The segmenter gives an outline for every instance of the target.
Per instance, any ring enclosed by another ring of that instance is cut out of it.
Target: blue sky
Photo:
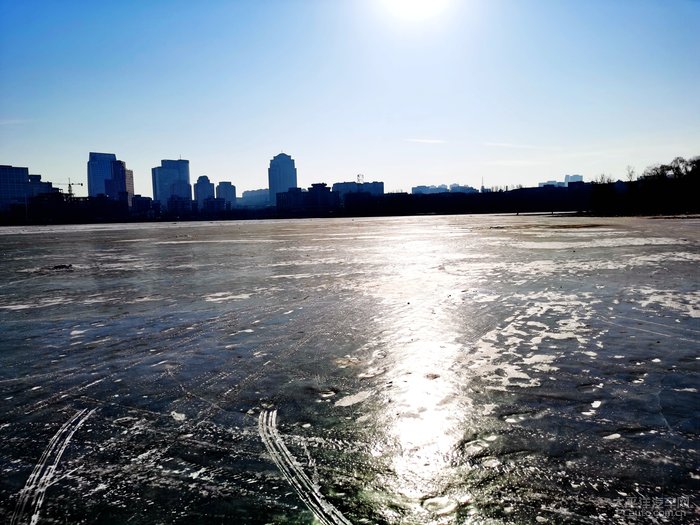
[[[652,163],[700,154],[700,2],[688,0],[445,0],[441,11],[420,16],[421,0],[413,0],[418,10],[415,17],[404,17],[389,0],[87,1],[0,0],[0,163],[27,167],[51,181],[85,181],[88,151],[113,152],[134,171],[136,192],[151,196],[150,169],[165,158],[189,158],[192,176],[232,181],[239,191],[266,187],[269,158],[284,150],[296,159],[300,185],[353,180],[359,172],[368,180],[384,180],[386,189],[410,191],[411,185],[450,183],[527,186],[577,172],[589,180],[603,172],[622,178],[628,164],[640,171]]]

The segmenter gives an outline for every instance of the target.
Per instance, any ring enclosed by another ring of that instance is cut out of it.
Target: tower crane
[[[68,196],[71,197],[73,196],[72,186],[84,186],[84,184],[83,183],[79,183],[71,182],[71,179],[69,178],[67,183],[54,183],[55,185],[62,186],[67,186],[68,188]]]

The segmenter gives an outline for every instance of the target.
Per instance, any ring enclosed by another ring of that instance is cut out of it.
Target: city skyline
[[[115,152],[133,171],[135,194],[151,195],[151,170],[162,159],[190,158],[192,179],[207,175],[212,182],[231,181],[242,191],[265,187],[270,153],[288,151],[295,155],[301,188],[320,181],[352,181],[360,172],[369,180],[384,180],[387,192],[448,183],[494,186],[533,185],[577,172],[589,181],[603,172],[621,179],[628,164],[640,173],[646,166],[678,156],[694,156],[700,143],[700,102],[694,93],[700,74],[694,65],[700,46],[692,28],[700,21],[700,3],[690,1],[619,3],[601,2],[499,2],[443,0],[432,10],[418,0],[405,4],[385,0],[269,2],[211,2],[204,8],[182,2],[142,5],[130,2],[118,4],[23,2],[0,1],[0,75],[0,164],[25,166],[49,180],[86,182],[85,155],[89,150]],[[103,31],[104,23],[120,24],[124,31]],[[87,183],[75,192],[87,195]]]

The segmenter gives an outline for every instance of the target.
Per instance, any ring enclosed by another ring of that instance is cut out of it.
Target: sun
[[[384,7],[389,13],[397,18],[409,21],[420,21],[435,17],[445,11],[452,0],[380,0]]]

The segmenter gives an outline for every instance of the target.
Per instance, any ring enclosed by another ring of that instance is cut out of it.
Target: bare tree
[[[629,165],[628,165],[626,169],[626,175],[628,182],[630,182],[634,181],[637,177],[636,172],[633,166]]]
[[[660,164],[656,164],[646,168],[641,178],[649,180],[662,180],[668,178],[670,167],[666,165]]]
[[[682,157],[676,157],[670,164],[670,168],[672,172],[672,176],[675,178],[682,178],[687,175],[691,168],[690,163]]]
[[[663,180],[672,178],[679,179],[696,176],[700,171],[700,157],[694,157],[687,160],[682,157],[677,157],[668,164],[658,164],[647,167],[639,178],[649,180]]]

